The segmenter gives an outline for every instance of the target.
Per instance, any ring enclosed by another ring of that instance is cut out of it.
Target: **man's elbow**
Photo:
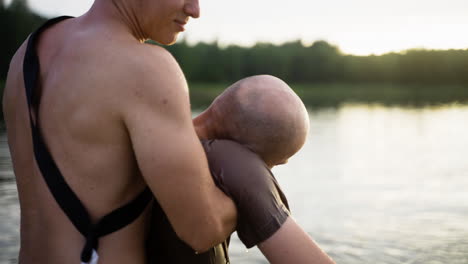
[[[192,218],[178,219],[184,221],[184,223],[177,226],[181,227],[176,232],[180,239],[190,246],[195,251],[200,253],[208,251],[208,250],[226,240],[228,236],[232,234],[235,230],[237,222],[237,212],[236,207],[232,200],[231,200],[220,191],[221,197],[213,200],[217,201],[205,207],[205,213],[201,214],[199,210]]]
[[[186,232],[180,232],[178,235],[181,240],[182,240],[196,252],[203,253],[207,251],[217,245],[226,240],[227,238],[232,232],[223,227],[223,225],[219,223],[215,224],[207,224],[204,226],[198,226],[191,229]]]

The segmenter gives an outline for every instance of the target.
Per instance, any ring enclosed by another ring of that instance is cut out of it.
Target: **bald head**
[[[224,91],[201,116],[202,121],[205,114],[209,117],[204,120],[212,120],[207,128],[213,131],[216,138],[226,138],[239,142],[258,154],[269,166],[285,163],[289,157],[296,153],[303,145],[306,139],[309,127],[308,114],[302,101],[286,83],[275,77],[267,75],[262,75],[245,78],[237,82]]]

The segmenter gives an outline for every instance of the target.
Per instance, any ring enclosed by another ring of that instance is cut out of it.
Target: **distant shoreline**
[[[294,83],[290,85],[302,99],[305,105],[309,108],[339,107],[341,105],[350,103],[367,104],[378,104],[390,106],[401,106],[418,107],[453,104],[460,104],[464,105],[468,104],[468,87],[459,85],[428,85],[412,84],[404,85],[400,84],[366,83],[361,84],[357,83],[326,83],[320,84]],[[208,107],[217,95],[230,85],[229,83],[202,83],[194,82],[189,84],[190,97],[192,109],[202,109]],[[0,80],[0,90],[1,96],[3,96],[4,80]],[[0,108],[0,127],[3,122],[3,112]]]
[[[343,104],[350,103],[379,104],[393,106],[411,106],[418,107],[451,104],[468,104],[468,87],[452,85],[432,85],[434,86],[421,85],[378,84],[326,83],[322,84],[289,84],[302,99],[308,108],[337,107]],[[210,105],[214,98],[230,85],[223,83],[190,83],[189,86],[192,109],[197,109],[204,108]]]

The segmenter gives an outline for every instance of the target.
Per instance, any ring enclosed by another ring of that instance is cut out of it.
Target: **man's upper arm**
[[[201,236],[193,233],[203,233],[205,229],[217,227],[212,215],[216,213],[216,204],[222,197],[212,197],[217,191],[222,195],[216,188],[210,175],[205,155],[192,124],[187,85],[180,69],[172,56],[165,51],[158,50],[149,63],[143,63],[139,73],[135,74],[135,86],[129,88],[131,92],[128,96],[123,118],[128,131],[139,168],[145,180],[160,204],[177,233],[183,239],[191,240],[193,236]]]

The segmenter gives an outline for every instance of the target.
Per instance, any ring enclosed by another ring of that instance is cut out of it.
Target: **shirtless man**
[[[308,114],[301,100],[287,84],[273,76],[261,75],[242,79],[231,86],[216,99],[207,110],[193,120],[198,135],[202,140],[212,174],[218,187],[233,199],[238,210],[237,234],[247,248],[257,245],[270,262],[279,264],[294,263],[329,264],[333,262],[290,216],[289,207],[285,196],[270,170],[275,165],[283,164],[302,147],[308,134],[309,124]],[[228,241],[203,254],[196,254],[187,246],[177,238],[155,202],[154,216],[162,225],[153,226],[150,238],[151,243],[148,249],[150,263],[220,264],[229,262],[227,251]]]
[[[210,175],[206,158],[192,124],[187,85],[183,74],[173,57],[163,48],[142,43],[149,38],[163,44],[173,44],[190,17],[197,18],[199,14],[198,0],[96,0],[90,10],[79,18],[61,18],[51,21],[31,36],[18,50],[11,61],[4,94],[3,104],[9,143],[18,188],[21,212],[21,246],[19,256],[19,263],[76,263],[80,262],[105,264],[110,263],[146,263],[144,245],[147,233],[151,193],[157,198],[178,236],[195,250],[202,252],[224,240],[235,229],[236,211],[234,203],[216,187]]]

